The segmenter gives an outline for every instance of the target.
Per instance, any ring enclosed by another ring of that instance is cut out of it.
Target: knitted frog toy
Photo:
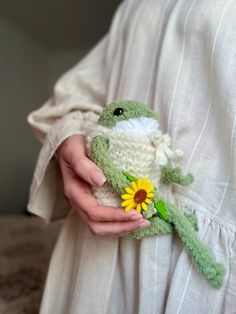
[[[108,181],[100,188],[94,188],[94,195],[102,205],[123,206],[126,211],[135,209],[150,221],[150,226],[146,228],[130,234],[129,236],[138,239],[142,237],[176,232],[192,257],[195,267],[209,282],[213,287],[218,288],[223,285],[224,269],[222,264],[215,262],[213,257],[206,245],[202,243],[197,232],[196,217],[192,214],[185,214],[171,202],[166,200],[170,194],[170,184],[188,185],[193,182],[193,174],[183,174],[180,167],[175,168],[172,164],[180,159],[183,154],[181,150],[172,151],[170,147],[170,139],[168,135],[163,135],[159,127],[158,114],[143,104],[135,101],[117,101],[108,105],[103,109],[95,129],[91,131],[88,139],[90,144],[91,158],[103,171]],[[169,192],[161,195],[160,188],[164,185],[168,185],[164,190]]]

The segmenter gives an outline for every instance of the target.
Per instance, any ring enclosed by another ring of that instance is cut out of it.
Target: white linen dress
[[[201,314],[236,313],[236,32],[236,2],[232,0],[126,0],[121,3],[115,15],[109,32],[83,60],[60,79],[55,87],[54,96],[42,107],[29,115],[29,121],[38,137],[43,143],[34,175],[28,209],[48,221],[65,216],[64,224],[52,256],[41,308],[41,314],[177,314]],[[212,250],[216,260],[224,263],[226,270],[224,285],[221,289],[214,289],[195,269],[190,258],[181,242],[176,235],[152,236],[139,241],[125,238],[112,237],[100,238],[93,236],[86,225],[70,208],[64,197],[62,180],[59,168],[53,157],[55,150],[64,139],[73,134],[82,134],[85,127],[94,123],[103,105],[117,99],[131,99],[145,103],[160,113],[160,121],[163,132],[170,135],[173,143],[172,148],[181,148],[186,154],[179,164],[185,171],[192,171],[196,181],[188,187],[175,187],[167,188],[172,201],[184,211],[193,211],[197,217],[200,237]]]

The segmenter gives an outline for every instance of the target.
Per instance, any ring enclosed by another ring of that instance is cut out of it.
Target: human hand
[[[92,233],[97,236],[107,236],[111,235],[122,236],[126,234],[149,226],[149,221],[144,219],[136,210],[132,210],[126,213],[123,208],[118,208],[110,206],[106,206],[100,205],[92,193],[91,186],[96,187],[100,187],[105,183],[106,179],[102,171],[87,156],[85,138],[81,135],[73,135],[65,140],[58,148],[56,152],[57,157],[62,173],[64,185],[64,192],[72,207],[77,211],[80,216],[87,224]]]

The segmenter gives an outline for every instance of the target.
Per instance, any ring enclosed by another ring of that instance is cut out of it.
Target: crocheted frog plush
[[[107,179],[103,187],[94,189],[94,194],[98,201],[105,205],[123,206],[126,211],[135,209],[143,214],[150,222],[150,226],[146,228],[130,234],[129,236],[138,239],[149,236],[176,232],[179,236],[193,260],[195,267],[209,282],[213,287],[218,288],[223,285],[224,269],[222,264],[216,262],[208,248],[200,239],[197,232],[196,217],[192,214],[185,214],[168,200],[172,183],[185,186],[193,182],[193,174],[183,174],[181,168],[174,168],[172,163],[179,160],[183,155],[181,150],[172,151],[170,147],[170,137],[162,133],[159,126],[159,115],[143,104],[135,101],[116,101],[104,107],[97,125],[88,138],[90,143],[91,157],[94,161],[103,171]],[[164,191],[161,195],[160,189]]]

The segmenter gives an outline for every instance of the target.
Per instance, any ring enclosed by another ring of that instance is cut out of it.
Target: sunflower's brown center
[[[147,192],[143,189],[138,190],[135,194],[134,197],[134,199],[135,203],[140,204],[145,201],[147,196]]]

